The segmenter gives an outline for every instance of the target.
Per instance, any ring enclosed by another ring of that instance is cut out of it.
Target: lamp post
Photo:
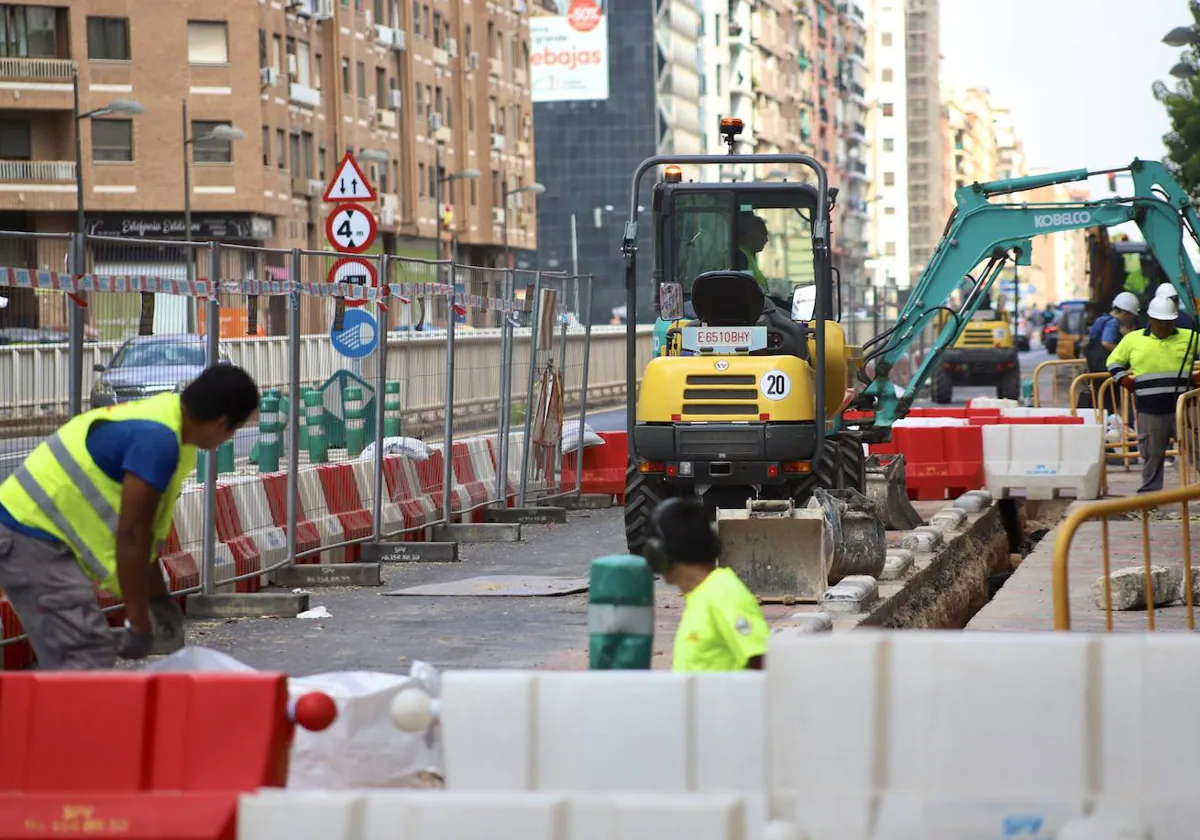
[[[546,191],[546,187],[539,182],[531,182],[531,183],[505,192],[503,198],[504,219],[503,228],[503,243],[504,265],[506,269],[510,269],[509,224],[508,208],[510,197],[520,194],[540,195]]]
[[[80,103],[79,76],[77,71],[73,77],[73,118],[75,130],[75,151],[77,208],[76,219],[77,235],[75,239],[72,272],[76,274],[86,274],[86,234],[81,127],[82,120],[115,114],[134,115],[144,113],[144,108],[138,101],[121,99],[113,100],[103,107],[81,112]],[[68,411],[71,416],[80,414],[82,406],[84,314],[80,303],[73,303],[68,310],[69,369],[68,382]]]
[[[186,98],[181,105],[182,123],[183,153],[184,228],[185,246],[185,258],[189,283],[195,279],[195,254],[189,246],[192,241],[191,210],[191,159],[188,148],[199,142],[214,140],[231,142],[245,138],[243,131],[230,125],[218,125],[212,130],[201,135],[191,136],[187,102]],[[199,300],[194,300],[192,306],[192,317],[194,324],[198,322],[198,314]]]
[[[437,145],[436,192],[435,200],[437,204],[436,211],[437,233],[437,258],[442,259],[443,225],[442,202],[442,184],[460,180],[476,180],[481,177],[480,171],[475,169],[468,169],[455,173],[451,173],[444,176],[441,173],[441,143]],[[457,262],[457,238],[452,236],[451,261]]]

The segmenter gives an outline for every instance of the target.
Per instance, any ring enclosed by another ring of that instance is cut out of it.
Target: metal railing
[[[68,59],[40,58],[18,58],[6,57],[0,59],[0,78],[15,79],[43,82],[56,82],[71,83],[76,72],[76,63]]]
[[[1086,372],[1086,361],[1079,359],[1053,359],[1041,363],[1035,367],[1032,377],[1032,398],[1034,407],[1056,407],[1068,405],[1071,383],[1076,376]],[[1050,393],[1048,397],[1042,386],[1043,379],[1047,373],[1049,377]]]
[[[68,161],[52,161],[46,160],[38,161],[0,160],[0,180],[5,181],[40,182],[54,181],[75,182],[75,163]]]
[[[1193,389],[1183,394],[1178,398],[1176,406],[1176,431],[1178,466],[1178,474],[1181,487],[1200,482],[1200,441],[1197,436],[1200,435],[1200,389]]]

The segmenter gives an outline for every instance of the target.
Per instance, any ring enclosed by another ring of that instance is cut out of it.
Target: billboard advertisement
[[[531,53],[530,64],[532,102],[536,103],[607,100],[609,93],[607,18],[603,0],[551,0],[556,13],[533,16],[529,19]]]

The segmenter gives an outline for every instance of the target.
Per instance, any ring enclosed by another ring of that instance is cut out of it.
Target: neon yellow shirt
[[[685,672],[706,671],[742,671],[752,657],[765,655],[770,631],[756,598],[730,568],[720,567],[711,572],[700,585],[685,595],[685,606],[675,640],[672,670]]]

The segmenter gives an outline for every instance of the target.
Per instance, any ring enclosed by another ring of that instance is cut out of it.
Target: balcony
[[[289,99],[298,104],[315,109],[320,107],[321,103],[321,94],[319,90],[295,83],[289,84]]]
[[[850,3],[843,3],[838,5],[837,10],[842,17],[851,23],[864,30],[865,30],[865,16],[862,8],[856,4]]]
[[[0,160],[0,181],[39,184],[69,183],[73,185],[75,181],[75,163],[68,161],[38,161]]]
[[[66,59],[44,58],[0,58],[0,79],[24,81],[39,83],[63,83],[69,90],[76,70],[75,62]]]
[[[856,180],[864,182],[868,181],[866,164],[862,161],[852,160],[847,163],[845,168],[850,180]]]

